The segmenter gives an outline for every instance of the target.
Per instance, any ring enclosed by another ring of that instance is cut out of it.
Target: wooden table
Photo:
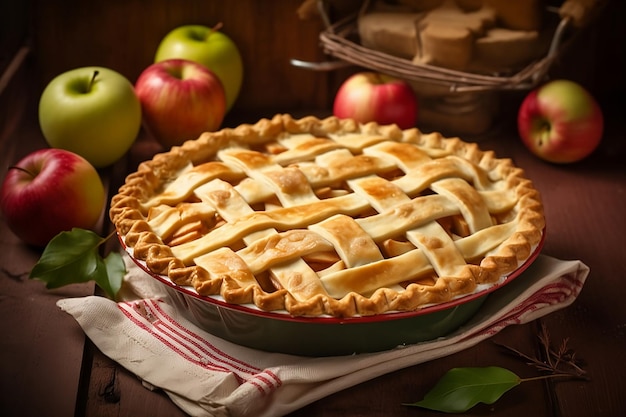
[[[590,380],[547,381],[527,382],[513,389],[493,405],[478,405],[466,415],[523,416],[614,417],[626,413],[626,243],[626,172],[621,164],[626,158],[622,109],[606,102],[606,132],[602,145],[591,157],[580,163],[561,166],[548,164],[529,154],[520,143],[511,118],[503,117],[505,123],[497,128],[498,134],[482,139],[480,147],[494,149],[500,157],[512,157],[542,191],[547,215],[547,236],[543,253],[563,259],[580,259],[592,269],[579,299],[573,305],[527,325],[509,327],[493,338],[465,351],[435,361],[393,372],[332,395],[295,412],[292,416],[435,416],[440,414],[400,405],[419,400],[447,370],[453,367],[496,365],[506,367],[522,376],[534,376],[536,372],[517,358],[504,353],[494,342],[511,346],[531,354],[539,354],[538,331],[541,324],[547,327],[555,344],[567,337],[578,358],[583,360]],[[58,299],[94,294],[94,284],[73,285],[55,290],[46,290],[41,282],[28,279],[28,274],[41,253],[22,244],[2,222],[0,229],[0,340],[0,416],[129,416],[172,417],[185,415],[162,393],[148,391],[136,377],[107,358],[88,340],[72,317],[60,311],[55,304]],[[17,127],[1,144],[0,172],[30,151],[45,146],[36,121],[36,104],[27,101],[25,106],[12,109]],[[100,172],[112,193],[129,170],[156,151],[154,143],[142,136],[125,160]],[[111,227],[103,215],[102,232]],[[255,122],[250,116],[239,115],[240,120]]]

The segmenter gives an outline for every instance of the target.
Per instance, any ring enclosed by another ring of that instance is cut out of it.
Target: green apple
[[[98,168],[108,166],[120,159],[129,149],[136,139],[141,127],[141,105],[134,91],[134,87],[124,76],[113,70],[101,67],[83,67],[68,71],[57,76],[44,89],[39,102],[39,121],[42,132],[46,140],[51,147],[68,150],[81,156]]]
[[[233,41],[226,35],[218,30],[219,27],[211,28],[201,25],[186,25],[174,29],[164,37],[158,47],[155,58],[155,63],[169,59],[187,59],[204,65],[216,74],[222,83],[226,94],[226,106],[227,112],[231,109],[239,94],[243,80],[243,63],[239,50]]]

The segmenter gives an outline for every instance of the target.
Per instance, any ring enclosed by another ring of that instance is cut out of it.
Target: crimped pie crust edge
[[[541,239],[545,224],[543,209],[539,193],[521,169],[517,167],[508,159],[498,159],[492,151],[481,151],[477,144],[464,142],[457,138],[445,138],[437,133],[423,134],[418,129],[400,130],[396,125],[360,124],[352,120],[332,117],[321,119],[312,116],[296,119],[287,114],[279,114],[270,119],[262,119],[255,123],[204,133],[198,139],[187,142],[140,164],[136,172],[130,174],[111,202],[110,217],[125,245],[132,249],[134,258],[143,261],[153,273],[167,276],[178,285],[193,286],[200,295],[221,294],[227,302],[238,304],[253,303],[263,311],[286,310],[292,315],[307,316],[329,315],[338,317],[363,316],[395,311],[411,311],[426,305],[442,303],[464,294],[471,294],[479,284],[494,283],[513,271],[528,258]],[[357,132],[384,136],[393,141],[408,142],[445,154],[457,155],[484,169],[490,177],[505,179],[517,198],[517,230],[477,265],[468,264],[454,276],[439,277],[434,285],[409,284],[403,292],[381,287],[368,297],[352,292],[339,299],[318,295],[304,301],[298,301],[285,289],[267,293],[259,285],[240,288],[227,279],[211,279],[204,268],[194,265],[186,265],[172,254],[172,250],[152,231],[141,210],[141,203],[146,201],[190,162],[194,164],[211,160],[219,150],[234,143],[249,145],[270,141],[283,132],[290,134],[309,133],[321,135]]]

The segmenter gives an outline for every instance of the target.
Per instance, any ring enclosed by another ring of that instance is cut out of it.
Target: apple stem
[[[37,175],[35,175],[30,171],[22,167],[18,166],[10,166],[9,165],[8,170],[15,169],[23,172],[28,174],[29,175],[34,178]]]
[[[88,92],[89,90],[90,92],[95,81],[95,79],[99,73],[99,71],[98,70],[94,70],[94,72],[89,84],[88,88]]]
[[[223,22],[218,22],[215,26],[211,28],[211,33],[219,31],[222,27],[223,26]]]

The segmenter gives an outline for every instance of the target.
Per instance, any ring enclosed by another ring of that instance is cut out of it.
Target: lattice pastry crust
[[[200,295],[221,295],[227,303],[252,303],[264,310],[286,310],[293,315],[328,315],[340,317],[378,314],[390,311],[408,311],[473,292],[478,285],[497,282],[501,277],[515,270],[540,242],[544,226],[543,208],[537,189],[511,161],[480,150],[477,145],[411,129],[402,131],[394,125],[359,124],[351,120],[307,118],[295,119],[288,115],[278,116],[203,135],[139,165],[112,200],[110,216],[125,243],[154,273],[168,276],[176,284],[194,287]]]

